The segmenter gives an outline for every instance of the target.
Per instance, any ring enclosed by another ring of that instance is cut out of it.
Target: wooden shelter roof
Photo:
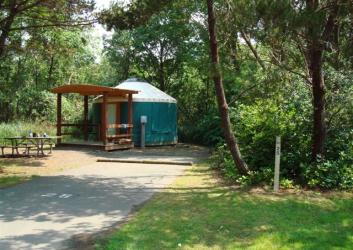
[[[123,89],[108,87],[95,85],[83,84],[73,84],[71,85],[65,85],[54,88],[50,90],[53,93],[61,94],[72,93],[76,93],[82,95],[101,95],[105,94],[108,96],[124,96],[128,94],[136,94],[139,92],[135,90],[132,90]]]

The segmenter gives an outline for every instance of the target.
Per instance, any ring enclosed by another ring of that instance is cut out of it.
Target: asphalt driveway
[[[68,239],[76,234],[91,233],[103,230],[124,219],[134,208],[148,199],[156,192],[162,192],[177,176],[182,174],[187,166],[173,165],[138,164],[116,163],[103,163],[93,162],[86,166],[65,171],[58,175],[36,178],[29,182],[10,188],[0,190],[0,249],[62,249],[67,247]]]

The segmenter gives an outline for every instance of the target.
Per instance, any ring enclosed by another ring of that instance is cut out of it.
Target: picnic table
[[[52,147],[55,143],[56,138],[57,139],[62,137],[60,136],[46,136],[34,137],[19,136],[15,137],[8,137],[2,138],[2,139],[10,142],[11,146],[4,146],[6,145],[1,146],[2,154],[4,157],[4,148],[11,148],[12,150],[12,156],[15,156],[15,150],[18,156],[20,154],[19,153],[18,149],[21,148],[25,149],[25,152],[28,156],[31,148],[36,148],[37,152],[37,156],[43,156],[45,155],[44,151],[44,147],[45,145],[49,145],[50,153],[52,152]]]

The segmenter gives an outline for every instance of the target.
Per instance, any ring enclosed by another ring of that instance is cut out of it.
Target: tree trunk
[[[217,40],[215,28],[215,23],[216,21],[214,13],[213,4],[213,0],[207,0],[208,14],[208,24],[210,44],[210,48],[212,63],[212,71],[215,87],[218,105],[219,110],[221,119],[224,136],[227,144],[231,152],[232,157],[236,166],[240,173],[244,174],[248,174],[249,170],[245,162],[242,158],[237,141],[233,132],[232,127],[229,116],[229,110],[227,102],[225,96],[220,68],[218,50]]]
[[[313,44],[309,52],[309,70],[312,80],[313,106],[313,119],[312,158],[315,160],[319,155],[324,156],[324,145],[326,137],[326,129],[325,118],[326,114],[325,109],[325,99],[324,80],[322,72],[322,56],[323,52],[321,48],[317,48],[316,44]]]
[[[0,58],[4,56],[5,52],[6,41],[9,35],[11,24],[12,26],[13,19],[9,19],[1,30],[0,41]]]
[[[131,59],[132,56],[130,52],[128,50],[125,60],[126,61],[123,66],[123,78],[124,80],[129,78],[130,77],[130,73]]]
[[[159,81],[160,89],[163,91],[167,90],[166,89],[165,83],[164,68],[164,46],[162,42],[160,42],[160,47],[159,64]]]
[[[15,1],[11,2],[10,3],[10,11],[9,16],[5,19],[7,19],[4,24],[1,28],[0,43],[0,58],[2,58],[5,54],[6,40],[8,39],[11,27],[14,21],[15,17],[17,13],[17,9],[16,6]]]
[[[162,91],[166,91],[165,81],[164,72],[164,62],[160,62],[159,69],[159,80],[160,88]]]
[[[54,68],[54,55],[52,55],[50,59],[49,67],[48,71],[47,84],[47,88],[51,88],[49,87],[53,86],[52,81],[52,76]]]
[[[325,142],[327,133],[325,120],[326,116],[325,105],[325,90],[323,73],[322,69],[324,60],[323,55],[325,48],[325,43],[331,42],[334,29],[337,24],[336,20],[339,10],[338,1],[332,3],[327,14],[327,18],[325,22],[321,33],[316,32],[318,28],[316,22],[308,22],[308,35],[307,46],[308,48],[307,55],[309,63],[309,71],[311,78],[313,98],[313,122],[312,145],[312,159],[316,160],[319,155],[324,157],[325,151]],[[313,15],[318,12],[320,1],[316,0],[306,0],[308,13],[313,13]]]

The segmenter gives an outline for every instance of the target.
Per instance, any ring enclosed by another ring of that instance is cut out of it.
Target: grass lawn
[[[16,185],[32,179],[36,176],[27,173],[16,171],[18,172],[12,170],[17,167],[16,163],[17,163],[22,159],[16,159],[17,161],[16,162],[12,162],[6,159],[0,159],[0,189]]]
[[[51,156],[45,157],[33,157],[29,158],[25,157],[17,158],[0,158],[0,188],[11,186],[31,179],[35,176],[48,176],[55,175],[65,170],[81,167],[89,164],[93,162],[95,157],[80,151],[72,150],[55,150]]]
[[[311,192],[273,194],[259,191],[243,191],[227,187],[215,181],[211,172],[206,164],[196,166],[177,179],[171,187],[154,196],[129,222],[125,224],[117,231],[96,242],[96,249],[267,249],[308,249],[312,250],[325,249],[353,249],[353,193],[337,193],[323,194]]]
[[[15,185],[31,179],[32,179],[32,177],[26,176],[0,176],[0,189],[3,188]]]

